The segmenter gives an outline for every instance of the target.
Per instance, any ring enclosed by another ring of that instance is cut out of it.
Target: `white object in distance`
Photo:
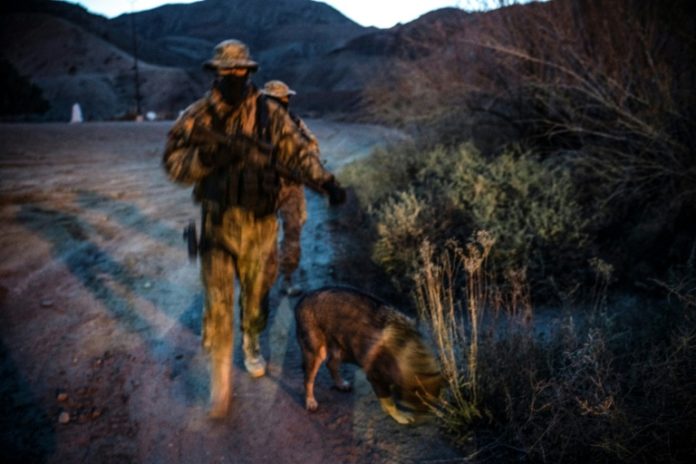
[[[72,106],[72,111],[70,123],[82,123],[83,121],[83,117],[80,105],[79,103],[74,103]]]

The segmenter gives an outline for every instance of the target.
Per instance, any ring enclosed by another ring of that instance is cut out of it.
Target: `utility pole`
[[[136,26],[134,10],[134,0],[131,3],[131,14],[132,36],[132,40],[134,63],[133,69],[134,71],[134,84],[136,107],[136,112],[135,116],[136,120],[142,120],[141,101],[142,98],[140,93],[139,72],[138,64],[137,43]]]

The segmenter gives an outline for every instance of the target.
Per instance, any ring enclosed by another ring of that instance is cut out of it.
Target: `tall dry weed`
[[[495,242],[494,238],[486,231],[478,231],[464,249],[454,241],[448,242],[444,250],[439,254],[431,243],[424,241],[420,249],[422,265],[421,271],[416,277],[416,296],[421,317],[429,322],[451,396],[435,411],[451,429],[466,428],[482,416],[478,391],[478,354],[480,338],[479,329],[488,298],[486,276],[484,270],[485,262]],[[466,283],[464,296],[458,291],[462,276]],[[460,298],[465,298],[466,307],[464,315],[460,306]],[[465,276],[459,275],[462,270]]]
[[[531,318],[531,302],[524,297],[524,281],[509,285],[510,294],[502,298],[491,290],[486,264],[495,242],[489,234],[481,231],[464,248],[451,241],[440,251],[426,240],[421,247],[422,268],[416,280],[416,295],[421,318],[428,322],[448,384],[448,394],[434,410],[441,423],[457,440],[475,441],[477,448],[470,458],[540,462],[681,462],[696,449],[692,441],[696,418],[696,320],[681,312],[634,302],[629,310],[614,311],[608,292],[612,271],[611,266],[598,259],[592,261],[596,275],[588,318],[568,312],[554,324],[547,325],[544,338],[537,335],[533,324],[516,324],[525,313],[509,303],[528,304]],[[503,302],[504,307],[497,319],[483,317],[491,306]],[[514,279],[523,279],[523,273],[509,272]]]

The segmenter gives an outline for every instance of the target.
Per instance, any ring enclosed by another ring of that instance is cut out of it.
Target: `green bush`
[[[340,171],[340,179],[343,184],[356,186],[355,192],[361,204],[369,208],[384,201],[396,192],[408,190],[413,180],[415,174],[420,168],[422,161],[419,157],[418,149],[412,144],[405,143],[385,149],[377,149],[368,157],[352,163]]]
[[[411,191],[399,193],[385,202],[378,212],[377,232],[379,236],[374,248],[373,258],[391,275],[398,275],[409,276],[417,269],[418,259],[418,247],[427,235],[427,226],[425,218],[428,206]]]
[[[527,268],[529,277],[538,284],[553,276],[557,282],[576,277],[589,256],[587,222],[575,198],[575,190],[569,171],[548,161],[537,160],[532,154],[511,150],[491,159],[484,157],[470,144],[464,144],[452,149],[440,147],[419,151],[413,147],[381,152],[348,168],[342,180],[349,184],[359,182],[358,197],[372,214],[376,224],[376,236],[373,258],[399,282],[406,284],[418,266],[418,248],[424,239],[441,244],[450,238],[467,239],[473,230],[486,229],[496,238],[496,246],[489,263],[500,276],[507,269]]]
[[[544,277],[545,269],[553,273],[585,259],[584,250],[587,244],[587,220],[583,218],[581,210],[574,197],[575,193],[569,170],[539,161],[528,153],[507,152],[489,161],[472,148],[458,150],[458,162],[453,167],[451,187],[448,194],[455,206],[469,216],[474,228],[488,230],[497,240],[491,259],[495,267],[500,269],[528,267],[533,276]]]

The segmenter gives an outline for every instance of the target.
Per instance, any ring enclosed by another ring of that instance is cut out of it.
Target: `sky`
[[[472,6],[487,2],[480,0],[344,0],[323,0],[323,3],[329,4],[349,18],[364,26],[374,26],[382,28],[389,28],[399,22],[404,23],[411,21],[423,14],[439,8],[455,6],[472,10]],[[92,12],[109,17],[114,17],[124,13],[151,9],[167,3],[191,3],[195,0],[75,0],[68,0],[74,3],[79,3]]]

